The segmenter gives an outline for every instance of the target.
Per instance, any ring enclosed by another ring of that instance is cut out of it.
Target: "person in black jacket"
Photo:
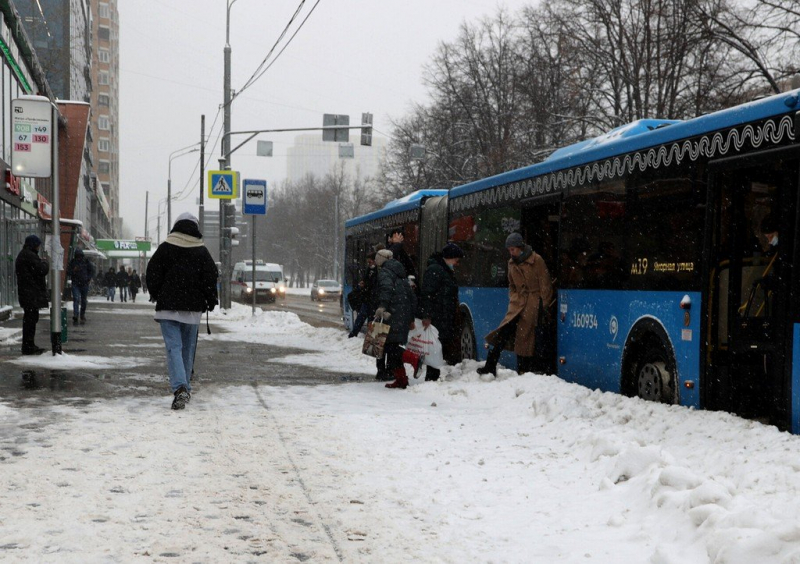
[[[352,338],[357,336],[366,320],[372,316],[376,308],[374,296],[375,290],[377,283],[377,268],[375,264],[375,254],[374,252],[367,255],[367,268],[358,284],[358,292],[361,302],[358,311],[357,317],[353,324],[353,328],[347,337]]]
[[[37,255],[42,242],[37,235],[29,235],[25,240],[23,247],[16,258],[15,269],[18,291],[18,300],[24,312],[23,317],[22,354],[27,355],[41,354],[45,350],[35,345],[35,332],[39,317],[39,309],[46,308],[49,304],[46,279],[49,270],[48,263]]]
[[[420,305],[418,315],[424,327],[433,325],[438,331],[445,363],[452,364],[459,362],[461,354],[459,337],[458,308],[459,304],[458,287],[453,270],[465,253],[455,244],[448,243],[441,251],[433,254],[429,259],[421,287]],[[440,369],[429,366],[426,369],[426,381],[437,381],[440,376]]]
[[[151,301],[156,303],[155,321],[159,322],[165,343],[170,384],[174,397],[171,409],[183,409],[191,396],[191,376],[197,340],[198,329],[203,311],[212,311],[218,303],[216,286],[218,271],[213,259],[204,245],[197,218],[189,213],[183,213],[178,218],[168,237],[158,248],[149,262],[146,273],[146,279]]]
[[[114,302],[115,298],[116,288],[116,274],[113,267],[109,267],[109,270],[105,274],[103,278],[103,282],[106,288],[106,296],[108,301]]]
[[[86,321],[85,314],[87,306],[87,301],[90,281],[95,277],[95,268],[93,264],[85,258],[83,250],[79,248],[75,252],[74,256],[67,267],[67,271],[71,279],[72,286],[73,306],[73,322],[77,325],[80,316],[80,321],[83,325]]]
[[[116,274],[116,285],[119,289],[120,299],[121,302],[127,302],[127,290],[129,283],[129,277],[127,272],[125,266],[121,265],[118,272]]]
[[[137,295],[139,288],[141,288],[141,281],[140,277],[134,268],[130,277],[130,285],[129,289],[132,300],[135,304],[136,293]]]
[[[415,376],[422,364],[420,357],[414,353],[403,348],[407,341],[410,328],[413,323],[417,304],[416,296],[408,281],[405,270],[399,261],[393,259],[391,251],[384,249],[376,253],[376,264],[379,268],[377,281],[378,287],[378,307],[375,312],[375,318],[381,318],[391,325],[385,342],[386,364],[386,371],[394,375],[395,381],[386,384],[386,388],[396,388],[405,389],[408,385],[408,380],[403,363],[408,361],[414,368]]]
[[[416,290],[416,269],[413,261],[406,251],[403,245],[404,239],[404,235],[403,228],[398,227],[391,230],[387,235],[387,243],[386,248],[392,252],[394,259],[400,262],[406,272],[406,276],[410,279],[413,288]]]

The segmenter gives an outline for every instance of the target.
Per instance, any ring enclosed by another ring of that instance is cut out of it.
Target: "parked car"
[[[342,291],[342,287],[336,280],[316,280],[312,286],[311,291],[311,301],[334,300],[341,301]]]

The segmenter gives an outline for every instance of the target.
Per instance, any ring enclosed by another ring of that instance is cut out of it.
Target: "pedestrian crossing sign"
[[[239,191],[239,175],[237,171],[225,170],[208,171],[208,197],[216,199],[234,199],[238,197]]]

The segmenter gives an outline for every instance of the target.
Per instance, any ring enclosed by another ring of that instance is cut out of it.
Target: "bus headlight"
[[[285,293],[286,291],[286,290],[285,286],[280,286],[279,288],[279,292],[281,293]]]
[[[276,288],[273,287],[270,289],[271,293],[275,294],[277,292]]]

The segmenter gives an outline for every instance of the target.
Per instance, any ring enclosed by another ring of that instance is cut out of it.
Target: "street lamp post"
[[[168,228],[172,225],[171,218],[171,164],[174,159],[199,151],[200,149],[194,146],[201,144],[199,143],[195,143],[191,145],[172,152],[169,157],[168,172],[167,201],[167,224]],[[181,153],[182,151],[186,152]]]

